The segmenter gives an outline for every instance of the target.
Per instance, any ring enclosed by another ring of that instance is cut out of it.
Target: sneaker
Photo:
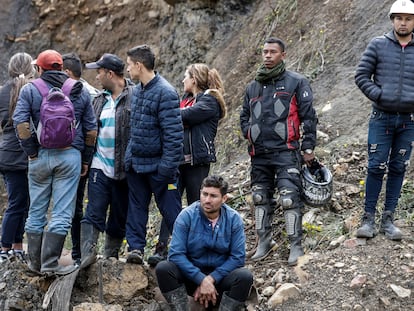
[[[168,250],[165,244],[161,242],[159,242],[158,244],[157,242],[156,249],[154,255],[150,256],[148,259],[148,263],[151,267],[155,267],[159,262],[167,259]]]
[[[128,263],[139,264],[143,264],[143,254],[141,250],[132,250],[128,255],[126,261]]]
[[[23,263],[27,263],[26,254],[23,250],[16,250],[12,249],[8,251],[9,257],[11,259],[16,259]]]
[[[0,251],[0,263],[2,263],[10,260],[10,258],[9,251],[2,251],[4,250]]]

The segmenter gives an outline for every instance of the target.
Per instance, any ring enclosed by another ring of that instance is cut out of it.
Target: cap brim
[[[35,59],[30,63],[33,65],[37,65],[37,59]]]
[[[100,66],[95,62],[91,62],[93,63],[89,63],[85,64],[85,68],[90,69],[98,69],[102,67]]]

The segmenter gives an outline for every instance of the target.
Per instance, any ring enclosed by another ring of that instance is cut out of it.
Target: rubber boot
[[[224,292],[219,307],[218,311],[239,311],[244,310],[245,303],[243,302],[238,301],[232,298],[227,295],[227,292]]]
[[[28,252],[29,261],[28,266],[29,270],[37,274],[40,274],[41,264],[41,253],[43,233],[30,233],[26,233],[27,238],[27,242]]]
[[[169,292],[163,293],[163,295],[167,301],[172,311],[189,311],[187,292],[185,287],[183,284],[182,286]]]
[[[121,248],[123,242],[123,238],[119,238],[111,237],[110,235],[106,234],[105,240],[104,255],[105,258],[114,258],[119,259],[119,251]]]
[[[160,261],[168,259],[167,258],[168,252],[167,245],[162,242],[158,242],[156,246],[154,255],[150,256],[147,261],[148,263],[151,267],[155,267]]]
[[[255,212],[256,230],[259,240],[257,248],[255,254],[250,258],[255,261],[258,261],[267,257],[276,243],[272,240],[271,219],[273,214],[273,210],[271,206],[265,205],[256,206]]]
[[[373,213],[369,213],[365,212],[362,218],[361,222],[361,226],[357,231],[356,233],[356,237],[361,238],[372,238],[376,235],[375,224],[375,214]]]
[[[43,232],[43,239],[41,251],[41,273],[60,275],[65,275],[71,273],[77,269],[78,267],[74,265],[62,266],[58,264],[58,259],[60,258],[65,240],[66,236],[67,235],[63,235],[51,232]]]
[[[80,269],[83,269],[87,267],[96,262],[97,251],[96,248],[99,232],[92,224],[82,222],[81,225],[81,260]]]
[[[292,209],[286,210],[284,214],[285,218],[286,226],[286,230],[290,243],[290,252],[288,260],[288,265],[291,266],[296,265],[299,257],[305,255],[301,244],[302,236],[302,217],[301,212],[299,208]]]
[[[402,239],[402,233],[399,228],[394,225],[393,222],[393,212],[389,211],[384,211],[382,215],[382,217],[380,229],[380,233],[384,233],[387,238],[393,240],[398,240],[398,241]]]

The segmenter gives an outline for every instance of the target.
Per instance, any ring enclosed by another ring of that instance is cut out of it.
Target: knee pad
[[[255,206],[262,205],[268,205],[272,196],[265,186],[258,184],[259,185],[254,185],[252,188],[252,196],[253,202]]]

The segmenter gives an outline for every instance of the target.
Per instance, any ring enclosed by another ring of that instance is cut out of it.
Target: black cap
[[[98,61],[90,63],[85,64],[86,69],[96,69],[103,68],[114,71],[114,72],[119,73],[123,73],[125,64],[124,63],[119,57],[113,54],[105,53]]]

